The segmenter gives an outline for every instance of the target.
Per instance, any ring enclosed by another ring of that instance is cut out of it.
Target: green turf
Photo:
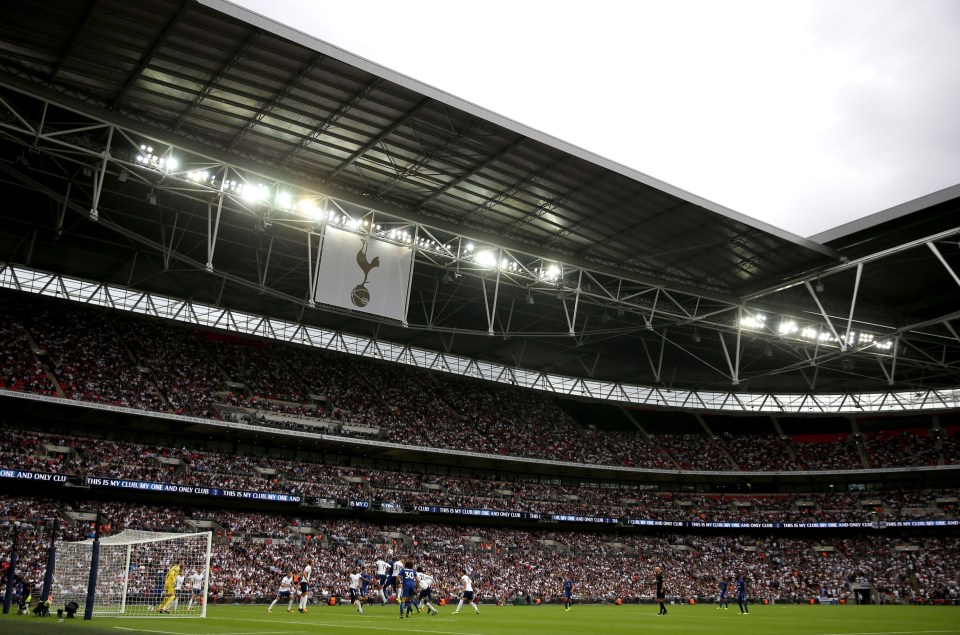
[[[569,633],[656,633],[725,635],[894,635],[960,633],[960,607],[904,606],[835,606],[785,605],[753,607],[749,615],[741,617],[735,607],[720,612],[710,605],[674,605],[666,617],[657,617],[655,606],[577,605],[567,613],[562,606],[502,607],[483,605],[478,616],[467,607],[458,615],[452,615],[452,607],[443,607],[439,616],[422,615],[399,621],[397,607],[369,606],[362,617],[349,607],[313,607],[308,614],[288,613],[280,606],[268,615],[265,606],[212,606],[206,619],[97,619],[90,621],[10,615],[0,615],[0,633],[12,635],[58,635],[69,632],[81,635],[127,635],[135,633],[225,635],[292,635],[314,633],[341,633],[353,635],[382,635],[387,631],[444,635],[563,635]]]

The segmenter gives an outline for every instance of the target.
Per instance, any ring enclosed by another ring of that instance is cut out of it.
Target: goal
[[[101,537],[93,606],[93,616],[138,617],[205,617],[209,580],[212,537],[211,532],[189,533],[173,533],[126,530],[112,536]],[[94,540],[58,543],[52,591],[55,606],[63,606],[72,601],[79,605],[81,614],[86,604]]]

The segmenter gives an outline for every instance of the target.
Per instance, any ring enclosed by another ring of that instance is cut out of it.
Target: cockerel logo
[[[356,255],[357,264],[364,273],[364,277],[362,282],[354,287],[351,292],[351,302],[356,306],[360,308],[366,307],[369,303],[370,299],[370,294],[366,286],[369,274],[371,270],[380,266],[380,261],[378,255],[371,260],[367,260],[367,241],[361,238],[362,246]]]

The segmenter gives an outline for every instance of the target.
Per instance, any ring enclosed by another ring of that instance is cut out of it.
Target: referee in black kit
[[[656,565],[655,569],[656,579],[656,600],[659,604],[659,610],[658,615],[667,615],[667,610],[665,606],[665,587],[663,571],[662,567]]]

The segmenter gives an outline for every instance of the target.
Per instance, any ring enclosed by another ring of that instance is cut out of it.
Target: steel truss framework
[[[111,285],[28,269],[7,263],[0,266],[0,287],[147,315],[160,318],[397,363],[567,396],[598,399],[637,405],[729,412],[760,413],[808,413],[812,414],[927,411],[960,407],[960,389],[850,394],[760,394],[670,390],[535,372],[351,334],[323,329]]]
[[[201,147],[175,134],[124,124],[63,99],[48,99],[9,88],[0,93],[0,136],[22,150],[17,161],[0,164],[7,181],[46,195],[59,209],[56,232],[70,232],[71,218],[79,214],[162,256],[167,267],[175,263],[299,306],[311,308],[316,284],[314,272],[325,227],[334,226],[413,248],[417,271],[436,271],[445,283],[467,277],[473,281],[471,302],[483,305],[485,325],[475,329],[432,319],[441,309],[434,293],[422,320],[410,323],[411,329],[502,338],[567,338],[578,345],[642,333],[646,365],[656,384],[665,384],[664,355],[680,351],[690,363],[726,381],[731,389],[777,375],[801,375],[811,393],[817,390],[819,368],[835,367],[875,377],[879,392],[839,392],[835,394],[753,394],[646,387],[539,372],[443,353],[248,314],[6,265],[2,285],[45,294],[56,288],[67,297],[217,327],[559,393],[639,404],[740,411],[835,412],[902,410],[956,407],[956,390],[929,390],[917,377],[937,378],[933,385],[960,384],[960,337],[955,326],[960,310],[909,324],[889,324],[857,312],[866,303],[859,291],[873,264],[905,252],[937,262],[957,287],[960,278],[943,254],[942,244],[955,245],[960,227],[811,272],[743,297],[615,272],[488,234],[475,232],[370,200],[359,202],[326,190],[321,183],[285,177],[255,163]],[[241,274],[220,257],[225,226],[253,225],[250,236],[270,235],[265,248],[257,252],[256,275]],[[120,183],[141,185],[151,205],[161,195],[177,204],[173,226],[127,222],[129,209],[120,212]],[[60,190],[34,178],[24,166],[39,152],[64,170]],[[517,298],[549,315],[521,323]],[[277,285],[270,269],[281,265],[296,280]],[[845,298],[823,294],[824,283],[851,289]],[[202,217],[202,249],[195,244],[201,237],[184,226]]]

